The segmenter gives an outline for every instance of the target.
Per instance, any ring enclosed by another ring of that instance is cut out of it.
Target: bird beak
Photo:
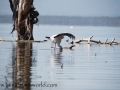
[[[47,39],[50,39],[50,37],[46,36]]]

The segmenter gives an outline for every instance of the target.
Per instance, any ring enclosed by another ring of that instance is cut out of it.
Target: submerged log
[[[105,43],[106,44],[108,40],[108,38]]]
[[[74,43],[80,43],[81,41],[81,39],[74,41]]]
[[[101,42],[101,44],[109,44],[109,42],[107,42],[108,40],[107,38],[105,42]]]
[[[37,43],[42,42],[46,42],[48,40],[39,41],[41,40],[5,40],[1,38],[0,37],[0,41],[9,42],[39,42]]]
[[[88,44],[91,44],[91,42],[97,43],[101,43],[99,39],[99,41],[93,40],[92,39],[93,36],[90,36],[90,37],[86,39],[84,38],[74,41],[74,43],[79,43],[85,41],[83,42],[88,42]]]
[[[80,39],[70,42],[70,44],[78,43],[83,42],[88,42],[86,43],[91,44],[91,42],[93,42],[99,44],[106,44],[113,45],[111,44],[118,45],[120,44],[120,43],[116,42],[115,43],[115,38],[113,38],[111,42],[110,41],[109,43],[107,38],[105,42],[101,42],[100,40],[96,41],[98,40],[92,40],[92,37],[94,36],[90,36],[90,37],[86,39],[84,38]]]
[[[88,44],[90,44],[91,40],[93,36],[92,36],[88,38]]]
[[[2,41],[4,41],[4,42],[43,42],[38,40],[29,40],[29,41],[28,40],[2,40]],[[0,40],[1,41],[1,40]]]
[[[2,37],[1,39],[0,37],[0,41],[3,41]]]
[[[71,48],[75,47],[75,45],[72,45],[68,47],[64,47],[64,49],[73,49]]]
[[[112,45],[112,43],[114,43],[115,38],[113,38],[111,42],[108,44]]]

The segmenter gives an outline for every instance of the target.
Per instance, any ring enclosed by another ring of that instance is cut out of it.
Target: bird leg
[[[54,51],[56,48],[56,42],[55,44]]]
[[[51,47],[52,49],[53,47],[55,51],[55,49],[59,49],[61,48],[56,48],[56,43],[53,43]],[[54,47],[52,46],[55,45]]]
[[[53,47],[54,43],[53,43],[51,47],[52,48],[55,48]]]
[[[53,43],[51,47],[52,48],[56,48],[56,43]],[[55,45],[55,47],[52,46]]]

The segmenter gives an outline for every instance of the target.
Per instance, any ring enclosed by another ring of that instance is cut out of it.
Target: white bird
[[[61,40],[65,37],[63,36],[68,36],[69,38],[73,40],[74,38],[75,40],[75,36],[69,33],[63,33],[55,35],[48,37],[47,35],[46,38],[48,39],[53,43],[52,46],[50,47],[55,49],[56,48],[56,44],[58,45],[58,48],[59,46],[61,50],[62,48],[61,44],[60,46]],[[55,47],[52,47],[54,44],[55,46]]]

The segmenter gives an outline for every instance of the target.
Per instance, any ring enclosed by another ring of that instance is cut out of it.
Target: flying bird
[[[60,33],[60,34],[49,36],[51,37],[46,36],[46,38],[50,40],[53,44],[52,44],[51,48],[55,48],[54,49],[56,48],[56,43],[58,46],[58,48],[59,46],[61,50],[62,48],[61,44],[60,46],[61,40],[65,37],[63,36],[68,36],[69,38],[73,40],[74,38],[75,40],[75,36],[70,33]],[[55,47],[52,46],[55,45]]]

